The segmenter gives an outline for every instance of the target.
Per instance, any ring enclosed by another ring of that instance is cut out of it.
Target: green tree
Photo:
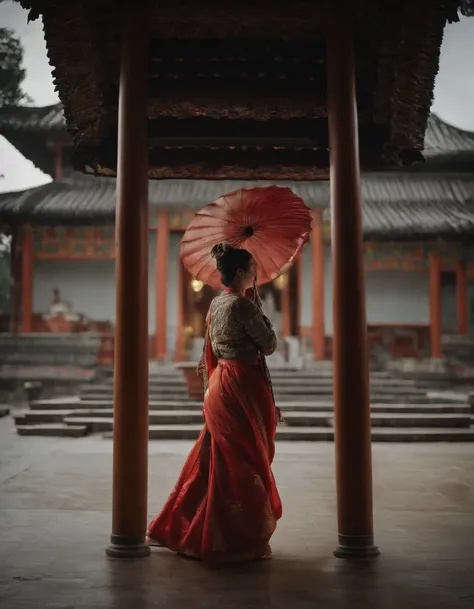
[[[15,36],[13,31],[7,28],[0,28],[0,107],[11,105],[20,105],[32,101],[29,97],[22,89],[22,83],[25,77],[26,72],[23,66],[23,48],[19,39]]]
[[[23,48],[19,39],[14,34],[12,30],[5,28],[0,28],[0,108],[11,105],[19,105],[31,102],[30,97],[22,90],[22,85],[26,72],[23,66]],[[0,311],[8,310],[10,299],[11,280],[10,271],[10,239],[0,233]]]
[[[26,71],[23,67],[23,48],[19,38],[15,37],[13,30],[5,28],[0,28],[0,108],[11,105],[20,105],[24,103],[31,103],[31,98],[23,91],[21,86],[25,77]],[[0,179],[4,178],[4,174],[0,173]],[[0,0],[1,5],[3,0]]]

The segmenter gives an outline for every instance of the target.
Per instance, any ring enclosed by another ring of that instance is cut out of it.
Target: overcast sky
[[[445,121],[464,129],[474,132],[474,18],[462,18],[461,23],[447,25],[441,52],[440,70],[436,81],[433,110]],[[51,69],[48,63],[42,28],[42,24],[40,20],[27,24],[27,12],[15,3],[3,1],[0,5],[0,25],[14,30],[21,39],[25,51],[24,64],[27,72],[23,87],[37,106],[52,104],[58,101],[52,82]],[[0,177],[0,192],[25,189],[51,181],[0,136]]]

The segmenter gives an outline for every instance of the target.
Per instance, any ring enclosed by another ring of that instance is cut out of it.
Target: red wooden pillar
[[[377,556],[379,552],[374,544],[373,523],[371,436],[363,250],[357,113],[355,83],[354,42],[350,16],[346,4],[340,0],[333,3],[334,15],[328,35],[327,54],[328,110],[331,174],[331,201],[333,292],[333,324],[334,409],[338,535],[339,546],[334,554],[341,558],[368,558]]]
[[[145,543],[147,520],[148,407],[148,201],[147,118],[148,17],[145,2],[133,3],[123,2],[118,131],[117,193],[116,214],[116,306],[114,402],[113,506],[111,544],[105,552],[112,557],[143,557],[149,555],[149,548]]]
[[[313,303],[312,310],[313,320],[312,331],[314,360],[320,361],[325,359],[325,318],[324,307],[325,271],[324,252],[323,229],[322,214],[321,210],[313,210],[312,239],[312,269]]]
[[[441,283],[441,261],[439,257],[430,253],[429,264],[429,298],[430,329],[431,351],[431,358],[441,358],[442,323]]]
[[[15,226],[11,229],[10,262],[10,274],[11,280],[10,303],[10,332],[16,335],[19,331],[20,320],[19,316],[20,310],[21,274],[21,231]]]
[[[301,343],[303,338],[302,333],[302,316],[301,312],[302,308],[303,286],[303,268],[302,255],[298,259],[296,268],[297,274],[296,278],[297,286],[297,305],[296,322],[298,335]]]
[[[291,287],[290,282],[290,271],[283,278],[283,285],[281,291],[281,305],[282,327],[282,334],[284,338],[291,336],[292,332],[291,321],[291,295],[290,291]]]
[[[159,214],[158,220],[156,250],[155,267],[155,284],[156,330],[155,357],[159,360],[165,360],[167,353],[167,297],[168,275],[169,251],[169,217],[168,212],[164,211]]]
[[[32,332],[33,296],[33,276],[34,260],[33,235],[31,227],[25,226],[23,232],[23,239],[21,257],[21,286],[22,296],[22,320],[21,329],[22,333],[27,333]]]
[[[176,338],[175,361],[182,362],[186,360],[185,345],[184,321],[185,315],[185,271],[181,260],[179,260],[178,267],[178,282],[177,297],[178,301],[177,306],[178,306],[177,313],[177,331]]]
[[[459,261],[456,268],[456,286],[457,308],[457,330],[459,334],[467,334],[468,330],[468,314],[467,303],[468,299],[467,294],[467,270],[465,262]]]

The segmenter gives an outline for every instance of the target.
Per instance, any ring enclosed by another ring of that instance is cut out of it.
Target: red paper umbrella
[[[181,242],[181,260],[193,277],[215,288],[220,287],[220,275],[211,254],[212,247],[218,243],[225,242],[235,247],[247,249],[255,259],[258,268],[257,281],[259,285],[272,281],[290,268],[309,239],[311,227],[311,214],[303,200],[286,187],[271,186],[243,189],[224,195],[198,212],[190,224]]]

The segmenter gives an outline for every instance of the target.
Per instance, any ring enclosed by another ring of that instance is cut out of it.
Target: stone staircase
[[[462,394],[449,394],[422,386],[412,379],[400,379],[381,372],[371,372],[371,405],[372,437],[374,441],[397,442],[420,441],[474,441],[474,429],[471,425],[471,407],[466,396]],[[331,371],[326,369],[304,370],[274,369],[272,373],[275,397],[285,416],[286,424],[278,428],[277,438],[281,440],[332,441],[334,436],[333,428],[332,379]],[[113,426],[113,383],[111,379],[101,384],[90,384],[83,387],[80,396],[33,401],[28,410],[15,416],[17,432],[21,435],[36,435],[78,437],[95,432],[111,438]],[[190,400],[184,378],[178,370],[172,367],[163,367],[150,374],[150,439],[195,439],[202,427],[202,402]]]

